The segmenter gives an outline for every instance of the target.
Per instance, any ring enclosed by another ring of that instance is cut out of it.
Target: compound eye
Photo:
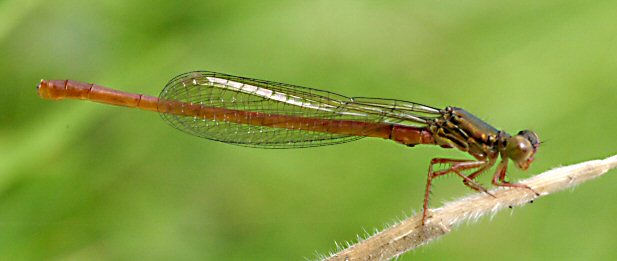
[[[516,135],[523,137],[527,139],[533,147],[533,148],[537,148],[539,146],[540,142],[540,140],[537,134],[534,132],[530,130],[522,130]]]
[[[525,137],[521,135],[517,135],[510,138],[506,147],[506,152],[509,158],[516,163],[519,168],[524,169],[528,168],[528,167],[531,162],[534,150],[535,149],[530,140]]]

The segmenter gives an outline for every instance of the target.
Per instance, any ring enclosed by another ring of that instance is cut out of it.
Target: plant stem
[[[495,197],[482,193],[473,194],[445,204],[441,208],[432,209],[425,225],[421,225],[422,214],[410,217],[370,237],[326,258],[325,260],[381,260],[390,259],[423,245],[451,231],[456,225],[468,220],[475,220],[487,214],[493,214],[502,209],[515,206],[521,206],[536,199],[577,185],[602,175],[613,168],[617,168],[617,155],[601,160],[592,160],[573,165],[553,169],[519,182],[527,185],[541,194],[538,196],[528,189],[514,188],[497,188],[490,191]]]

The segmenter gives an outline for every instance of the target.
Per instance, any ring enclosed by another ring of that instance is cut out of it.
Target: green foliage
[[[156,95],[175,74],[201,69],[313,87],[352,96],[369,96],[410,100],[440,107],[450,105],[462,107],[504,130],[534,129],[545,141],[528,173],[512,169],[509,173],[514,180],[564,164],[608,156],[616,152],[617,52],[616,2],[612,1],[466,1],[387,2],[369,1],[107,1],[27,1],[7,0],[0,2],[0,194],[0,260],[74,259],[79,260],[296,260],[335,249],[333,243],[352,240],[365,229],[371,230],[407,213],[420,210],[428,164],[431,157],[470,157],[460,152],[420,146],[411,149],[386,141],[368,139],[342,145],[298,150],[257,150],[202,140],[171,129],[153,113],[77,101],[48,101],[37,98],[35,87],[40,79],[78,79],[128,91]],[[405,255],[401,259],[460,260],[515,260],[544,259],[606,260],[617,256],[616,208],[609,204],[617,195],[613,188],[616,178],[610,175],[575,190],[538,201],[532,206],[499,216],[480,228],[463,228],[425,249]],[[457,179],[439,179],[434,189],[433,207],[443,200],[469,193]]]

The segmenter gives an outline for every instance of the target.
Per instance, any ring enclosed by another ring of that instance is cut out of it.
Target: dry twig
[[[421,225],[421,214],[406,219],[362,241],[326,258],[326,260],[384,260],[392,258],[423,245],[449,232],[455,226],[466,220],[477,219],[486,214],[494,213],[504,208],[523,205],[537,198],[535,194],[529,190],[517,188],[498,188],[490,191],[495,197],[482,193],[470,195],[448,203],[441,207],[432,210],[425,226]],[[540,193],[540,197],[575,186],[584,182],[600,176],[609,170],[617,167],[617,155],[601,160],[593,160],[577,164],[554,169],[521,181]]]

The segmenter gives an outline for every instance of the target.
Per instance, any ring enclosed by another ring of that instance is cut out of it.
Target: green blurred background
[[[298,260],[334,250],[334,242],[348,241],[420,209],[427,167],[431,157],[470,158],[462,152],[422,146],[410,149],[385,140],[369,139],[335,146],[292,150],[249,149],[200,139],[170,128],[154,113],[78,101],[50,101],[39,99],[34,88],[40,79],[69,79],[91,82],[128,91],[157,95],[167,81],[177,74],[193,70],[209,70],[312,87],[352,96],[370,96],[411,100],[439,107],[450,105],[462,107],[502,129],[512,132],[527,128],[537,131],[544,141],[534,165],[526,172],[511,168],[510,177],[515,180],[562,165],[609,156],[617,151],[617,2],[613,1],[364,1],[156,1],[1,0],[0,7],[0,260]],[[526,207],[503,212],[472,225],[462,225],[457,231],[430,245],[402,256],[401,260],[551,260],[604,260],[617,257],[617,210],[615,206],[617,177],[614,172],[571,191],[546,197]],[[470,193],[457,178],[441,179],[435,187],[432,205]],[[490,174],[481,179],[487,185]]]

